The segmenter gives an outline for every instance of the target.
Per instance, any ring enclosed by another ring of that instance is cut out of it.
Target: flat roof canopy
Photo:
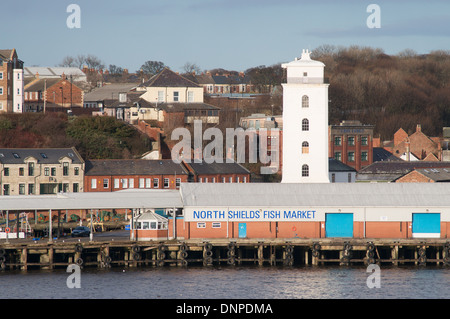
[[[55,195],[33,195],[11,196],[0,196],[0,210],[9,210],[13,211],[28,210],[43,210],[100,209],[122,209],[145,208],[179,208],[183,206],[179,190],[128,190],[113,192],[97,192],[75,193],[62,193]]]

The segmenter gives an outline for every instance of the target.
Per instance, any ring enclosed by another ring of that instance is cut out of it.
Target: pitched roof
[[[11,60],[12,59],[12,55],[14,50],[12,49],[2,49],[4,50],[0,50],[0,58],[7,60]]]
[[[44,92],[47,87],[47,89],[50,87],[56,84],[62,80],[61,78],[49,78],[45,79],[38,79],[27,84],[24,89],[25,92],[40,92],[38,91]]]
[[[343,163],[340,161],[333,158],[329,158],[329,172],[356,172],[356,169]]]
[[[438,168],[416,169],[417,172],[436,182],[450,182],[450,167],[448,168]]]
[[[220,108],[206,103],[182,103],[176,102],[178,103],[158,103],[157,106],[158,108],[170,113],[173,112],[183,112],[187,110],[220,110]],[[156,104],[150,103],[153,105],[156,107]]]
[[[96,89],[91,92],[84,94],[84,101],[101,101],[105,100],[118,99],[120,93],[128,92],[138,85],[135,83],[116,83],[112,84],[108,84]]]
[[[331,207],[432,207],[448,207],[450,203],[450,196],[448,196],[450,185],[443,183],[305,183],[301,184],[283,183],[182,183],[180,189],[185,207],[251,207],[256,209],[267,207],[291,208],[302,207],[306,208]]]
[[[186,163],[186,165],[191,167],[195,174],[212,174],[214,175],[217,174],[249,174],[250,172],[240,164],[235,162],[231,163],[223,162],[225,163],[216,163],[218,162],[208,163],[202,161],[201,163],[197,163],[193,162],[189,163]]]
[[[3,164],[23,164],[25,159],[31,156],[37,159],[38,163],[45,164],[53,164],[59,163],[59,160],[64,157],[68,157],[72,159],[75,164],[83,163],[84,161],[75,148],[30,148],[26,149],[24,148],[20,149],[10,148],[0,148],[0,162]]]
[[[86,161],[85,176],[128,175],[153,175],[168,174],[187,175],[188,173],[181,164],[177,164],[170,160],[154,160],[132,159],[109,160],[90,160]]]
[[[140,85],[146,87],[201,87],[196,83],[174,72],[166,67],[159,73],[151,78],[146,82]]]

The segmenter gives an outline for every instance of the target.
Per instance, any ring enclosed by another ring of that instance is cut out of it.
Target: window
[[[222,177],[222,183],[226,183],[226,178],[224,177]]]
[[[342,157],[341,152],[335,152],[334,154],[334,158],[339,161],[342,161]]]
[[[143,178],[139,178],[139,188],[144,188],[145,186],[145,179]]]
[[[302,154],[309,154],[309,143],[306,141],[305,140],[302,144]]]
[[[157,222],[150,222],[150,229],[156,230],[157,228]]]
[[[69,164],[68,162],[64,162],[63,165],[63,176],[68,176],[69,174]]]
[[[332,173],[331,178],[332,176],[331,181],[333,183],[335,183],[335,179],[336,177],[335,173]]]
[[[128,189],[128,179],[125,178],[121,180],[122,186],[122,188],[126,189],[127,187]]]
[[[199,176],[198,180],[201,184],[203,181],[204,180],[200,177]]]
[[[158,97],[157,101],[160,102],[164,102],[164,91],[158,91]]]
[[[149,229],[149,222],[143,222],[143,224],[141,225],[143,225],[142,229]]]
[[[18,153],[13,153],[13,157],[17,159],[21,158],[20,157]]]
[[[32,162],[28,163],[28,176],[34,176],[34,164],[35,163]]]
[[[148,188],[151,188],[151,178],[146,178],[146,186],[144,187]]]
[[[56,169],[57,168],[53,167],[51,169],[51,176],[56,176]]]
[[[309,131],[309,120],[307,119],[303,119],[302,122],[302,131]]]
[[[79,184],[78,183],[74,183],[73,186],[73,192],[75,193],[79,192]]]
[[[362,151],[364,152],[361,152],[361,161],[368,161],[368,153],[366,151]]]
[[[25,168],[21,167],[19,169],[19,176],[24,176],[24,169]]]
[[[31,195],[35,193],[35,184],[28,184],[28,194]]]
[[[49,176],[50,171],[49,167],[45,167],[44,170],[44,176]]]
[[[176,188],[179,188],[181,183],[181,179],[180,178],[176,178]]]
[[[19,195],[24,195],[25,193],[25,184],[19,184]]]
[[[309,166],[305,164],[302,167],[302,177],[308,177],[309,175]]]
[[[0,80],[4,79],[3,78],[3,72],[0,72]]]
[[[134,178],[130,178],[129,181],[129,188],[134,188]]]
[[[194,92],[192,91],[188,91],[188,102],[194,102]]]
[[[302,98],[302,108],[309,108],[309,97],[307,95],[303,95]]]
[[[157,178],[153,179],[153,188],[159,188],[159,180],[160,179]]]
[[[63,186],[63,190],[61,190],[65,193],[69,192],[69,184],[68,183],[64,183]]]
[[[103,188],[107,189],[108,187],[109,189],[109,179],[103,179]]]
[[[198,222],[197,224],[197,228],[206,228],[206,223],[204,222]]]
[[[351,173],[348,173],[348,183],[351,183],[352,182],[352,178]]]
[[[247,178],[245,175],[243,178],[243,182],[246,183],[247,183]]]
[[[44,153],[40,153],[41,157],[45,159],[47,158],[47,155]]]
[[[75,167],[74,170],[74,175],[78,176],[79,174],[79,167]]]
[[[173,94],[173,100],[174,102],[178,102],[179,100],[179,93],[178,91],[174,91]]]
[[[3,95],[3,87],[0,87],[0,95]]]
[[[213,222],[212,224],[212,228],[221,228],[221,222]]]
[[[164,188],[169,188],[169,179],[168,178],[164,178]]]
[[[9,168],[5,167],[7,168],[4,168],[4,176],[9,176]]]
[[[348,145],[350,146],[354,146],[355,144],[355,137],[353,136],[349,136],[348,139]]]
[[[233,178],[231,177],[229,177],[229,183],[233,183]]]
[[[348,152],[348,162],[354,162],[355,160],[355,153],[353,152]]]
[[[4,184],[3,187],[3,195],[10,195],[10,185],[8,184]]]
[[[115,178],[114,181],[114,188],[116,189],[120,188],[120,180],[117,178]]]
[[[367,146],[368,144],[368,137],[366,136],[361,136],[361,145],[363,146]]]
[[[334,145],[337,146],[341,146],[342,144],[342,137],[340,136],[336,136],[334,139]]]

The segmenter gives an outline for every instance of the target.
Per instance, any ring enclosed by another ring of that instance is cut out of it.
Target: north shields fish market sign
[[[241,221],[310,221],[319,220],[318,211],[310,208],[281,208],[277,209],[269,208],[235,208],[231,209],[225,208],[185,208],[185,221],[225,221]]]

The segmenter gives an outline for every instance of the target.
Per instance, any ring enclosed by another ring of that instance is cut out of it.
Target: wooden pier
[[[0,270],[54,269],[66,267],[71,264],[77,264],[82,267],[108,268],[113,267],[140,267],[191,266],[238,265],[281,266],[321,265],[329,264],[350,265],[388,264],[393,265],[435,265],[450,266],[450,241],[445,239],[409,240],[364,240],[350,239],[346,240],[328,239],[306,240],[297,239],[285,240],[208,239],[208,240],[177,240],[138,242],[125,241],[43,242],[23,243],[19,241],[12,243],[0,243]]]

